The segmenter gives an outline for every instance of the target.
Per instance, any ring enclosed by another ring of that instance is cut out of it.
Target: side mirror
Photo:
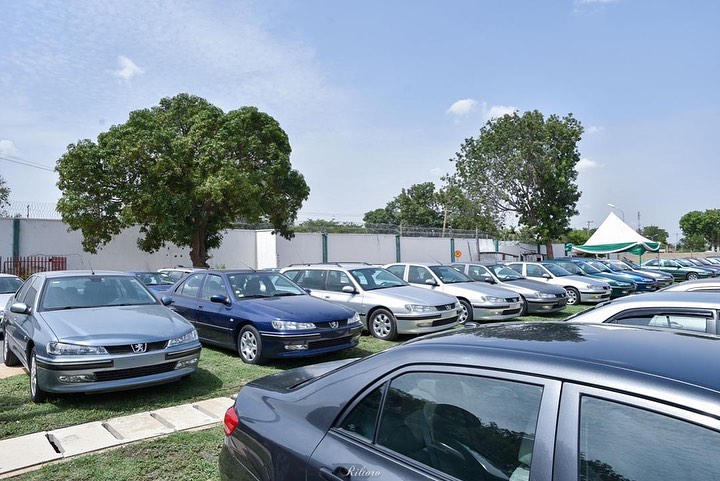
[[[342,292],[351,294],[355,294],[357,292],[355,288],[352,286],[347,285],[342,287]]]
[[[437,282],[434,279],[430,278],[431,279],[427,279],[423,282],[427,285],[433,286],[437,286]]]
[[[481,280],[484,282],[491,284],[495,284],[496,283],[494,279],[490,277],[483,277]]]
[[[27,304],[18,302],[11,304],[10,309],[11,313],[22,314],[30,314],[30,308]]]
[[[160,298],[160,302],[165,306],[168,306],[174,303],[173,299],[169,296],[163,296]]]
[[[307,288],[303,288],[303,289],[307,294],[311,294],[311,289]]]
[[[550,274],[544,274],[541,276],[547,280],[551,279],[551,278]]]
[[[232,305],[232,304],[226,295],[213,295],[210,297],[210,301],[214,303],[219,303],[223,304],[228,307]]]

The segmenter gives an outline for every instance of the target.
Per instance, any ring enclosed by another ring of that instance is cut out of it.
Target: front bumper
[[[400,334],[422,334],[435,332],[447,329],[453,327],[457,324],[461,309],[458,308],[429,314],[421,312],[403,313],[394,313],[396,319],[397,331]]]
[[[511,319],[519,316],[522,310],[522,302],[512,302],[514,303],[492,304],[473,304],[473,320],[502,320]]]
[[[526,298],[527,304],[527,314],[539,314],[556,312],[565,309],[567,302],[567,297],[564,297],[555,299],[530,298]]]
[[[611,290],[609,289],[605,291],[580,291],[580,303],[597,303],[601,302],[610,298],[611,294]]]
[[[268,332],[260,332],[263,345],[263,356],[278,358],[310,356],[350,348],[357,345],[363,329],[362,323],[351,325],[336,329],[315,330],[308,333]]]
[[[635,293],[636,291],[640,291],[639,288],[640,285],[638,284],[638,288],[632,287],[611,287],[611,298],[614,299],[619,297],[623,297]]]

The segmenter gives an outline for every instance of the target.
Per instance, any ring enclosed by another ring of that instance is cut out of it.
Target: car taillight
[[[239,419],[235,411],[234,406],[231,406],[226,412],[224,418],[224,432],[227,436],[231,435],[239,423]]]

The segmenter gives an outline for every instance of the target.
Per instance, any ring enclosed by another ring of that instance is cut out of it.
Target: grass
[[[243,384],[258,377],[305,364],[345,358],[360,357],[391,347],[397,344],[364,335],[357,347],[347,351],[315,358],[275,362],[262,366],[245,365],[234,352],[204,346],[200,368],[195,375],[180,382],[139,390],[100,395],[84,395],[53,397],[46,404],[36,405],[29,401],[27,376],[17,376],[0,381],[0,439],[141,412],[236,393]],[[223,438],[222,428],[216,427],[208,430],[179,433],[160,439],[135,443],[101,453],[78,457],[64,462],[46,465],[40,469],[12,478],[21,481],[61,479],[68,481],[92,479],[113,481],[127,479],[135,481],[152,480],[219,480],[217,458]],[[519,319],[534,322],[559,320],[586,309],[586,306],[569,306],[561,312],[543,316],[525,316]],[[411,337],[402,336],[398,341],[404,341]]]

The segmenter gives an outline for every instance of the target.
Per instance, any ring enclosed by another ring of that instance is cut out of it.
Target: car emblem
[[[143,353],[147,351],[147,344],[145,343],[136,343],[138,344],[133,344],[132,343],[131,348],[134,353]]]
[[[328,323],[331,328],[335,328],[339,327],[339,322],[337,321],[332,321]]]

